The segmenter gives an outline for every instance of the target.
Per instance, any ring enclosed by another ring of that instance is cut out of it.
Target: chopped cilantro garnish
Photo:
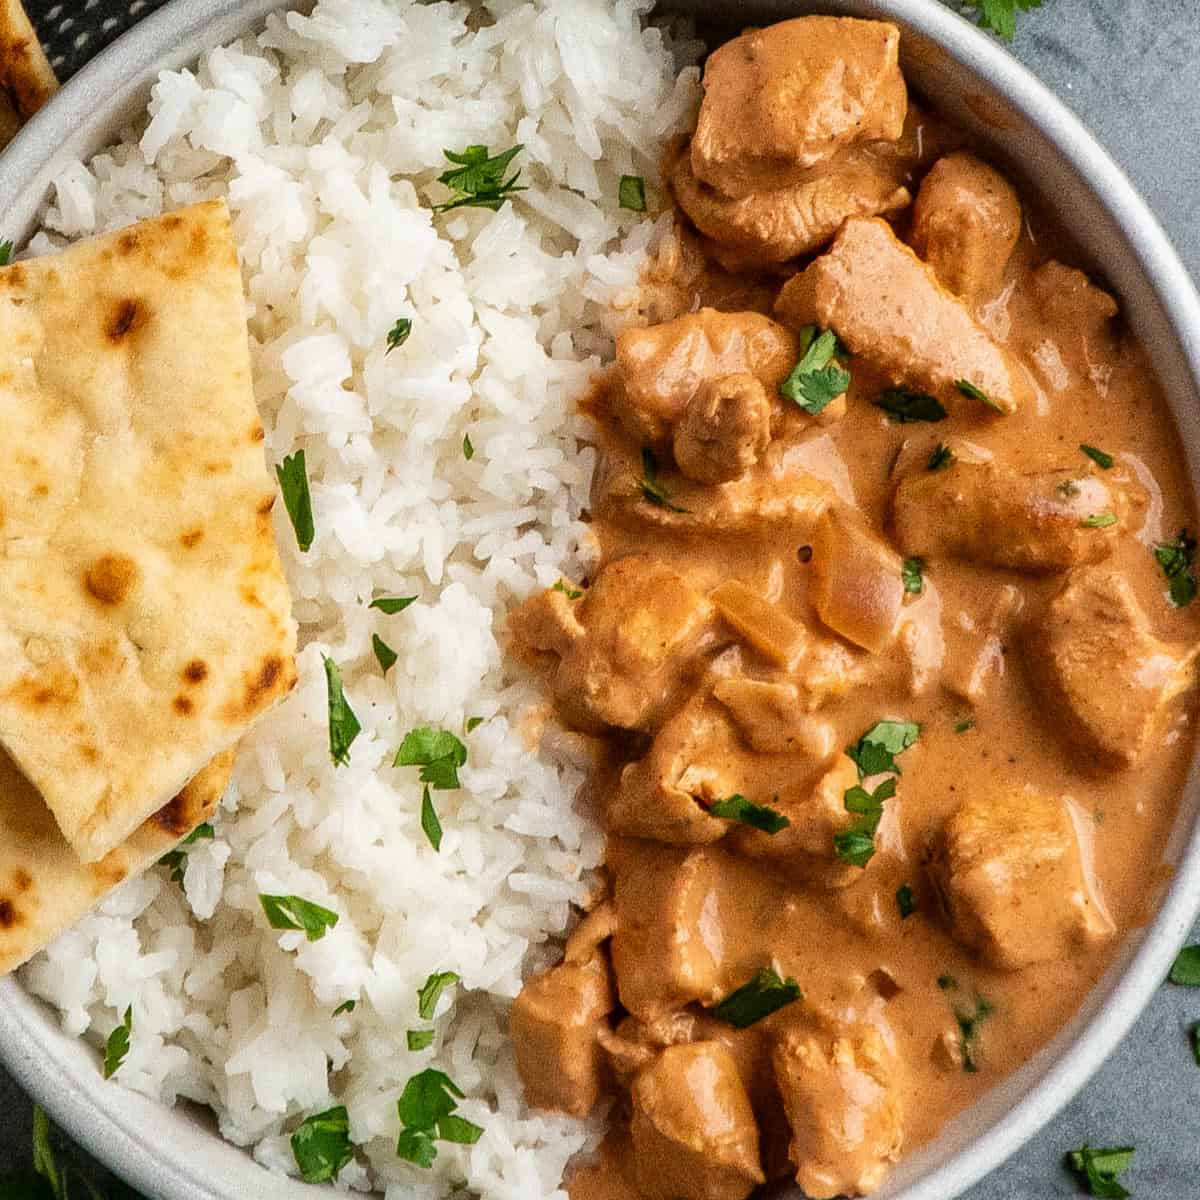
[[[486,718],[479,716],[474,716],[467,719],[465,726],[465,730],[467,734],[471,733],[482,724],[483,724]]]
[[[645,185],[643,177],[632,175],[622,175],[619,183],[618,192],[619,208],[640,212],[646,211]]]
[[[892,422],[897,423],[937,422],[946,418],[948,414],[943,405],[934,396],[900,387],[891,387],[881,393],[872,403],[884,411]]]
[[[1086,444],[1080,444],[1079,449],[1089,458],[1104,470],[1108,470],[1112,468],[1114,464],[1114,459],[1111,455],[1093,446]]]
[[[1105,1200],[1123,1200],[1131,1194],[1119,1181],[1118,1176],[1129,1168],[1135,1151],[1134,1147],[1123,1147],[1099,1149],[1091,1147],[1085,1143],[1079,1150],[1069,1152],[1066,1157],[1067,1164],[1079,1177],[1089,1195]]]
[[[1015,33],[1018,13],[1041,7],[1043,0],[961,0],[961,6],[973,13],[978,24],[983,28],[992,30],[1005,40],[1011,40]]]
[[[388,615],[394,615],[404,610],[417,600],[417,595],[406,597],[380,597],[371,601],[368,608],[377,609]]]
[[[420,814],[420,821],[422,829],[435,852],[439,852],[443,837],[443,829],[431,796],[430,789],[427,784],[423,790]]]
[[[7,239],[0,242],[0,267],[9,265],[14,245],[12,241]]]
[[[407,1050],[415,1052],[428,1048],[434,1040],[435,1033],[433,1029],[411,1029],[406,1031]]]
[[[996,412],[1003,412],[1002,407],[976,385],[965,379],[956,379],[955,386],[962,395],[982,403]]]
[[[200,825],[181,841],[177,847],[160,858],[158,864],[168,868],[171,881],[177,884],[183,883],[187,857],[186,847],[203,840],[212,840],[216,834],[212,825],[206,822]]]
[[[449,790],[461,787],[457,770],[467,762],[467,749],[460,739],[447,730],[422,727],[410,730],[403,740],[392,765],[399,767],[415,765],[421,767],[419,780],[438,790]]]
[[[862,868],[868,864],[875,852],[874,837],[883,814],[883,801],[894,797],[896,785],[895,777],[891,777],[880,783],[872,793],[861,786],[855,786],[846,790],[843,802],[845,808],[857,818],[849,829],[834,834],[833,845],[838,857],[849,864]]]
[[[968,717],[956,722],[954,726],[954,732],[957,734],[962,734],[968,731],[974,727],[976,723],[974,718]]]
[[[301,449],[286,457],[281,464],[277,464],[275,470],[286,509],[292,524],[300,551],[308,552],[315,537],[315,527],[307,472],[305,451]]]
[[[891,720],[885,720],[877,723],[856,742],[846,749],[846,754],[858,766],[860,778],[883,773],[901,774],[900,768],[895,762],[895,756],[912,746],[918,739],[921,727],[917,723]]]
[[[942,990],[951,990],[958,988],[958,981],[953,975],[944,974],[937,977],[937,986]]]
[[[353,999],[345,1001],[334,1010],[332,1016],[335,1017],[345,1014],[353,1013],[357,1006],[357,1001]]]
[[[463,207],[478,207],[496,211],[515,193],[527,189],[516,185],[520,175],[519,169],[506,180],[504,176],[512,160],[524,147],[519,144],[497,155],[490,157],[486,145],[469,145],[460,154],[444,149],[443,153],[446,159],[456,165],[438,177],[438,181],[447,187],[454,193],[449,201],[434,206],[434,212],[444,212]]]
[[[906,919],[917,911],[917,904],[914,892],[910,885],[904,884],[897,889],[896,900],[899,913],[902,920]]]
[[[791,823],[788,818],[769,806],[754,804],[738,793],[719,801],[710,806],[709,812],[717,817],[743,823],[766,833],[773,835],[788,827]]]
[[[460,977],[455,971],[433,972],[417,992],[419,1014],[423,1020],[431,1020],[434,1016],[438,1002],[445,989],[461,982]]]
[[[1107,528],[1117,523],[1117,516],[1110,511],[1103,511],[1091,515],[1080,522],[1080,526],[1084,528]]]
[[[582,598],[583,594],[582,590],[577,589],[567,584],[566,581],[560,578],[553,586],[552,590],[563,593],[569,601],[575,601]]]
[[[1175,607],[1185,607],[1195,598],[1197,590],[1195,575],[1192,569],[1196,552],[1197,544],[1184,527],[1173,542],[1155,544],[1153,554],[1168,581],[1170,599]]]
[[[903,560],[901,568],[901,576],[905,593],[919,595],[923,592],[923,560],[918,557],[911,557]]]
[[[799,335],[800,358],[788,376],[779,386],[779,394],[810,414],[815,415],[848,390],[852,376],[836,362],[840,349],[835,333],[829,330],[819,331],[812,325],[803,328]]]
[[[954,453],[943,443],[939,442],[931,453],[926,469],[932,473],[949,467],[954,460]]]
[[[121,1023],[110,1034],[106,1042],[103,1069],[104,1078],[108,1079],[115,1075],[123,1064],[129,1051],[133,1025],[132,1008],[128,1006]]]
[[[979,1024],[994,1011],[989,1002],[982,997],[976,996],[974,1008],[969,1010],[958,1006],[954,1007],[954,1015],[960,1031],[963,1060],[963,1069],[968,1073],[977,1073],[978,1067],[974,1054]]]
[[[398,318],[387,334],[387,348],[384,354],[389,354],[407,341],[411,333],[412,327],[412,321],[408,318]]]
[[[329,743],[330,756],[335,766],[348,765],[350,757],[350,748],[361,731],[361,726],[344,693],[340,672],[333,660],[327,656],[323,656],[327,685]]]
[[[643,476],[640,482],[640,486],[643,497],[650,503],[677,513],[686,513],[690,511],[672,503],[669,498],[669,494],[659,481],[659,467],[656,455],[649,447],[643,447],[642,452]]]
[[[1182,948],[1174,961],[1169,974],[1170,981],[1175,984],[1190,987],[1200,987],[1200,945],[1190,945]]]
[[[462,446],[463,457],[468,461],[472,460],[475,452],[469,433],[464,434]]]
[[[309,942],[315,942],[322,939],[330,928],[336,926],[339,920],[338,914],[315,903],[293,895],[279,895],[259,894],[260,903],[271,927],[277,930],[298,930],[304,932]]]
[[[345,1106],[338,1106],[306,1119],[291,1137],[291,1146],[296,1163],[305,1182],[315,1184],[332,1181],[353,1158],[354,1149],[349,1137],[348,1111]]]
[[[372,634],[372,646],[376,658],[385,676],[398,659],[397,653],[376,634]]]
[[[733,992],[713,1008],[712,1012],[715,1017],[739,1028],[747,1028],[782,1008],[800,999],[802,992],[794,978],[782,979],[774,969],[765,968],[757,971],[750,981]]]
[[[409,1079],[396,1107],[403,1128],[396,1148],[399,1157],[422,1168],[430,1168],[437,1157],[435,1139],[468,1145],[476,1143],[483,1132],[481,1127],[453,1114],[464,1094],[446,1074],[433,1068],[428,1068]]]

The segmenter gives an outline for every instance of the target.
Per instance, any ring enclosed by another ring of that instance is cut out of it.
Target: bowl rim
[[[1200,296],[1162,228],[1123,171],[1067,106],[1000,44],[936,0],[772,0],[782,16],[850,8],[877,18],[894,20],[918,32],[1006,101],[1077,175],[1120,232],[1137,267],[1160,304],[1196,391],[1200,394]],[[124,1091],[116,1105],[88,1055],[68,1056],[49,1013],[12,978],[0,980],[0,1059],[19,1083],[82,1146],[140,1190],[167,1200],[228,1200],[247,1193],[270,1199],[331,1194],[266,1172],[248,1157],[228,1187],[156,1136],[154,1115],[165,1116],[159,1104]],[[1200,912],[1200,817],[1188,833],[1171,882],[1120,977],[1071,1044],[1003,1117],[927,1174],[892,1195],[893,1200],[948,1200],[981,1179],[1029,1139],[1074,1096],[1123,1038],[1164,979],[1177,948]],[[68,131],[93,128],[103,146],[119,131],[109,99],[143,86],[148,74],[195,58],[203,50],[249,31],[271,11],[288,6],[290,0],[208,0],[203,6],[171,0],[125,33],[79,71],[16,137],[0,160],[0,212],[40,184],[44,194]],[[726,0],[692,0],[692,9],[718,14]],[[1196,761],[1188,787],[1196,785]]]

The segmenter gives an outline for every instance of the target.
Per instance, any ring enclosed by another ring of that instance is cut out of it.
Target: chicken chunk
[[[1027,400],[1029,391],[1016,361],[977,323],[964,303],[941,284],[934,271],[899,240],[883,220],[854,217],[846,221],[829,251],[786,284],[776,304],[776,315],[787,325],[798,328],[811,324],[834,330],[853,354],[861,356],[897,383],[930,393],[952,406],[971,405],[969,410],[982,416],[993,410],[979,401],[966,399],[955,384],[962,380],[981,390],[1000,412],[1013,412]]]
[[[801,754],[818,761],[828,759],[836,747],[836,732],[828,721],[811,715],[802,702],[800,686],[790,682],[762,681],[741,676],[719,680],[713,688],[713,697],[727,709],[741,736],[753,750],[765,753]]]
[[[802,780],[796,787],[783,791],[771,801],[771,807],[789,820],[790,826],[772,835],[741,824],[730,832],[728,844],[736,853],[770,862],[786,869],[788,876],[811,886],[833,889],[842,888],[862,878],[863,870],[838,858],[834,848],[834,836],[850,828],[857,818],[845,808],[845,791],[859,783],[856,766],[848,757],[839,756],[814,784]]]
[[[725,951],[718,886],[721,865],[718,851],[706,848],[684,850],[633,842],[620,844],[609,858],[615,873],[618,925],[610,946],[621,1004],[648,1023],[693,1002],[715,1003],[723,995],[721,975]]]
[[[798,359],[795,336],[768,317],[754,312],[727,313],[704,307],[697,312],[655,326],[626,329],[618,335],[616,347],[617,384],[610,392],[610,404],[628,432],[642,443],[664,450],[670,446],[672,431],[704,384],[727,376],[748,374],[762,383],[766,396],[773,398]]]
[[[704,844],[719,840],[727,832],[727,823],[708,814],[707,809],[717,801],[737,792],[748,765],[746,752],[722,709],[701,695],[694,698],[660,730],[647,756],[625,767],[606,809],[606,825],[610,832],[673,844]]]
[[[1042,336],[1051,338],[1058,350],[1058,357],[1074,372],[1093,381],[1103,393],[1107,385],[1110,368],[1106,364],[1112,355],[1115,338],[1114,320],[1119,310],[1114,297],[1091,282],[1086,273],[1050,259],[1031,274],[1030,283],[1041,322],[1035,327]],[[1039,346],[1031,347],[1035,361],[1039,359]]]
[[[510,1032],[526,1097],[532,1106],[561,1111],[580,1118],[587,1115],[597,1103],[604,1086],[604,1056],[598,1037],[615,1002],[607,961],[598,951],[581,964],[564,963],[528,980],[514,1003],[510,1020]]]
[[[912,199],[908,190],[900,181],[903,174],[894,161],[862,151],[848,151],[793,183],[767,191],[757,191],[739,198],[728,197],[695,177],[689,156],[680,157],[671,171],[670,184],[678,204],[699,231],[714,241],[717,258],[730,270],[773,266],[813,252],[828,244],[847,217],[873,217],[901,211]]]
[[[1055,960],[1111,936],[1114,926],[1091,882],[1091,873],[1075,823],[1085,820],[1061,798],[1027,790],[980,794],[963,802],[946,822],[933,850],[932,874],[944,902],[956,940],[976,951],[988,964],[1010,970],[1045,961]]]
[[[958,152],[940,159],[926,176],[917,195],[912,214],[911,241],[914,249],[934,270],[942,283],[974,308],[999,292],[1006,266],[1020,236],[1023,212],[1015,190],[1000,173],[968,152]]]
[[[1106,558],[1129,523],[1132,497],[1122,485],[1077,468],[1022,474],[995,461],[970,462],[958,457],[948,467],[935,471],[918,470],[900,481],[893,499],[893,519],[897,541],[905,554],[927,557],[948,557],[1035,573],[1058,571],[1080,564],[1094,563]]]
[[[1043,700],[1055,717],[1054,728],[1062,732],[1082,761],[1110,768],[1131,768],[1154,743],[1167,718],[1172,701],[1195,683],[1198,648],[1165,643],[1153,635],[1148,619],[1125,579],[1114,571],[1096,567],[1073,570],[1039,622],[1031,628],[1025,654]]]
[[[650,556],[632,555],[608,564],[582,599],[573,602],[564,592],[552,589],[527,601],[510,616],[509,629],[513,638],[535,650],[559,656],[552,687],[559,708],[577,728],[598,732],[609,726],[628,729],[651,728],[680,685],[679,663],[702,649],[712,630],[713,607],[673,570]]]
[[[840,509],[830,508],[818,523],[813,539],[812,582],[810,596],[818,616],[824,624],[853,643],[873,653],[881,652],[894,641],[902,613],[905,596],[901,558],[861,522]]]
[[[704,1041],[665,1048],[636,1078],[631,1091],[632,1115],[631,1132],[635,1155],[637,1183],[646,1200],[744,1200],[765,1178],[760,1164],[758,1128],[732,1052],[718,1042]]]
[[[676,463],[685,476],[700,483],[715,484],[738,478],[757,462],[771,439],[771,402],[758,379],[746,372],[706,380],[689,402],[674,432],[673,447]]]
[[[811,15],[752,30],[720,46],[706,61],[704,93],[690,155],[695,177],[731,197],[784,184],[846,146],[876,140],[894,141],[900,136],[907,108],[907,90],[898,62],[899,32],[894,25],[881,22]]]
[[[792,1130],[791,1156],[799,1186],[811,1200],[829,1200],[836,1196],[863,1196],[877,1189],[900,1154],[903,1143],[903,1065],[886,1030],[866,1021],[827,1023],[817,1027],[795,1024],[778,1037],[772,1054],[774,1073]]]

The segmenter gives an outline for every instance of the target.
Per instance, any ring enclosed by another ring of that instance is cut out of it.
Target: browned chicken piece
[[[642,443],[664,450],[670,446],[672,431],[705,382],[728,376],[750,374],[764,386],[766,397],[773,397],[798,360],[794,335],[769,318],[755,312],[724,312],[704,307],[697,312],[655,326],[626,329],[618,335],[616,345],[617,378],[608,396],[613,410],[630,434]]]
[[[705,65],[704,94],[689,158],[696,178],[732,197],[793,182],[797,174],[833,156],[838,150],[856,143],[899,139],[907,109],[907,90],[898,62],[899,30],[888,23],[812,15],[751,30],[717,48]]]
[[[679,663],[702,648],[712,631],[712,606],[672,569],[650,556],[632,555],[606,565],[584,597],[572,602],[564,592],[551,589],[522,604],[509,617],[509,632],[521,644],[559,657],[552,684],[557,705],[575,728],[598,732],[609,726],[628,729],[651,728],[680,685]]]
[[[730,270],[778,265],[815,251],[828,243],[848,216],[871,217],[896,213],[911,202],[911,194],[901,182],[896,163],[862,150],[851,150],[812,170],[802,180],[768,191],[758,191],[739,198],[728,197],[693,176],[691,158],[681,155],[671,172],[670,181],[676,201],[699,231],[714,241],[718,258]]]
[[[760,1164],[758,1128],[732,1052],[718,1042],[704,1041],[667,1047],[636,1077],[631,1092],[633,1115],[631,1125],[638,1187],[647,1200],[744,1200],[765,1178]]]
[[[772,405],[760,381],[751,374],[739,373],[706,380],[687,405],[674,431],[673,448],[676,464],[685,476],[700,483],[715,484],[738,478],[756,463],[770,441]]]
[[[603,1091],[605,1059],[598,1036],[615,1004],[609,968],[603,954],[598,951],[582,963],[564,963],[528,980],[514,1003],[510,1020],[511,1036],[526,1097],[531,1105],[583,1117],[591,1111]]]
[[[937,161],[920,186],[912,212],[911,242],[918,255],[931,265],[944,285],[974,308],[1000,291],[1006,266],[1018,241],[1022,224],[1022,209],[1015,190],[1001,174],[968,152],[956,152]]]
[[[1110,936],[1115,928],[1090,882],[1090,862],[1086,863],[1075,820],[1067,801],[1031,790],[982,793],[963,802],[946,822],[934,847],[931,872],[944,902],[955,939],[977,952],[988,964],[1011,971],[1039,962],[1056,960]]]
[[[803,782],[797,787],[784,791],[770,802],[770,806],[789,820],[790,826],[773,835],[741,824],[730,831],[728,845],[737,853],[771,862],[785,868],[789,877],[812,886],[831,889],[842,888],[862,878],[863,869],[839,859],[834,848],[834,835],[850,828],[857,818],[844,807],[845,792],[859,782],[856,766],[848,757],[840,756],[815,784]]]
[[[809,594],[819,619],[828,627],[856,645],[876,654],[894,642],[903,609],[905,596],[901,557],[869,530],[863,522],[840,508],[829,508],[818,523],[812,541],[812,582]]]
[[[1055,260],[1049,260],[1036,269],[1030,277],[1031,288],[1044,323],[1039,329],[1057,345],[1060,354],[1071,369],[1101,385],[1107,384],[1103,364],[1110,355],[1115,335],[1114,320],[1119,311],[1117,303],[1111,295],[1094,284],[1083,271],[1069,267]],[[1038,358],[1036,345],[1031,348],[1036,363]]]
[[[877,1189],[900,1154],[903,1143],[903,1065],[885,1028],[865,1021],[794,1024],[778,1037],[772,1054],[775,1077],[792,1130],[791,1156],[799,1186],[811,1200],[827,1200],[839,1196],[864,1196]]]
[[[1053,714],[1055,726],[1084,762],[1110,768],[1129,768],[1156,743],[1174,699],[1194,684],[1199,646],[1186,647],[1161,641],[1152,633],[1149,621],[1123,576],[1105,568],[1082,568],[1071,572],[1041,620],[1029,632],[1025,656],[1041,691],[1040,697]]]
[[[721,707],[699,695],[691,699],[680,712],[663,726],[646,756],[624,768],[605,812],[606,828],[613,833],[679,845],[712,843],[723,837],[729,824],[706,811],[716,801],[737,793],[750,759]]]
[[[899,384],[930,393],[952,406],[983,416],[993,411],[987,404],[964,397],[955,383],[962,380],[981,390],[1000,412],[1014,412],[1030,394],[1017,363],[975,320],[966,305],[939,281],[935,272],[898,239],[883,220],[851,217],[842,227],[831,248],[785,285],[776,304],[776,314],[787,325],[797,328],[812,324],[834,330],[846,346]]]
[[[611,937],[616,927],[616,907],[611,899],[604,899],[583,916],[568,938],[564,951],[564,963],[582,965],[594,957],[600,946]]]
[[[990,677],[1003,674],[1006,645],[1011,637],[1013,624],[1023,608],[1024,600],[1022,592],[1014,586],[1006,584],[997,591],[979,621],[972,621],[968,627],[947,625],[945,630],[948,646],[942,680],[947,688],[969,702],[977,702],[983,697]]]
[[[817,518],[835,496],[829,484],[789,464],[784,453],[776,453],[783,443],[773,442],[759,462],[738,479],[712,486],[701,486],[663,467],[655,482],[661,499],[655,500],[648,497],[642,460],[616,450],[609,454],[595,485],[596,510],[608,519],[643,530],[647,527],[706,535],[762,534],[766,530],[776,528],[781,536],[806,537]]]
[[[1080,468],[1020,473],[996,461],[969,462],[959,458],[939,471],[918,470],[900,481],[893,499],[893,520],[897,542],[905,554],[924,557],[948,557],[1035,573],[1051,572],[1106,559],[1129,522],[1131,499],[1125,488]]]
[[[633,1014],[650,1023],[693,1002],[714,1003],[721,998],[721,972],[724,950],[718,888],[721,866],[717,851],[707,847],[686,850],[646,843],[623,842],[613,846],[610,841],[610,866],[614,869],[618,925],[610,946],[620,1002]]]
[[[738,676],[719,680],[713,688],[713,697],[726,708],[745,742],[754,750],[765,753],[801,754],[820,762],[830,757],[836,747],[836,731],[828,721],[811,715],[802,702],[800,688],[792,682],[764,681]]]

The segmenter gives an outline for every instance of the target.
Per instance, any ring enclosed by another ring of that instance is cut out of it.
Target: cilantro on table
[[[367,607],[377,609],[388,615],[394,615],[404,610],[417,600],[418,595],[403,597],[379,597],[371,601]]]
[[[1001,406],[976,385],[967,379],[955,379],[955,386],[962,395],[982,403],[996,412],[1003,412]]]
[[[678,506],[670,501],[669,494],[659,481],[659,464],[656,456],[650,448],[644,447],[642,451],[643,474],[640,484],[642,495],[650,503],[677,513],[686,513],[690,510]]]
[[[923,576],[923,559],[916,557],[911,557],[903,560],[901,568],[901,577],[905,593],[919,595],[924,591]]]
[[[119,1071],[129,1052],[133,1023],[131,1007],[128,1007],[121,1022],[111,1033],[106,1041],[104,1057],[103,1074],[105,1079],[110,1079]]]
[[[515,193],[527,189],[517,185],[521,169],[514,172],[508,179],[504,177],[512,160],[524,147],[518,144],[495,156],[490,156],[486,146],[475,144],[467,147],[459,154],[444,148],[443,155],[454,166],[438,177],[438,181],[450,189],[453,194],[449,201],[434,206],[434,212],[446,212],[462,207],[478,207],[496,211]]]
[[[1192,1025],[1189,1034],[1193,1055],[1198,1065],[1200,1065],[1200,1022]]]
[[[1006,40],[1011,40],[1015,33],[1018,14],[1042,7],[1043,0],[960,0],[960,7],[968,11],[982,28],[991,30]]]
[[[902,424],[922,422],[937,422],[947,418],[948,413],[939,400],[929,394],[900,387],[893,387],[885,390],[871,402],[876,406],[883,410],[892,422]]]
[[[1099,1149],[1091,1147],[1085,1143],[1080,1149],[1067,1153],[1066,1160],[1068,1167],[1078,1175],[1088,1194],[1101,1200],[1123,1200],[1131,1194],[1118,1180],[1118,1176],[1128,1169],[1135,1151],[1134,1147],[1123,1147]]]
[[[1112,456],[1104,451],[1088,444],[1080,444],[1078,449],[1104,470],[1108,470],[1112,468],[1114,464],[1114,460]]]
[[[342,1169],[354,1158],[354,1147],[349,1137],[348,1113],[345,1106],[338,1106],[308,1118],[297,1128],[291,1139],[291,1146],[296,1163],[305,1182],[312,1184],[327,1182],[336,1178]]]
[[[788,818],[769,806],[754,804],[738,793],[716,802],[709,809],[710,814],[717,817],[742,823],[769,834],[773,835],[790,826],[791,822]]]
[[[397,1110],[402,1127],[397,1144],[397,1156],[419,1167],[429,1169],[436,1159],[438,1151],[435,1141],[439,1140],[457,1144],[471,1145],[478,1141],[483,1132],[481,1127],[454,1114],[464,1093],[445,1073],[428,1067],[409,1079],[397,1104]]]
[[[315,537],[315,527],[307,472],[305,451],[301,449],[283,459],[282,464],[277,464],[275,470],[286,509],[292,524],[300,551],[308,552]]]
[[[765,968],[757,971],[750,981],[729,995],[711,1010],[714,1016],[738,1028],[747,1028],[782,1008],[802,998],[802,992],[794,978],[782,979],[774,969]]]
[[[408,340],[412,330],[412,320],[408,318],[398,318],[387,335],[385,356],[401,346]]]
[[[216,832],[210,823],[206,822],[200,825],[175,848],[160,858],[158,864],[168,868],[171,882],[178,884],[183,882],[187,856],[186,847],[203,840],[212,840]]]
[[[926,469],[932,473],[949,467],[954,460],[954,453],[943,443],[939,442],[931,453],[927,463]]]
[[[398,659],[398,654],[376,634],[372,634],[372,648],[382,672],[385,676]]]
[[[327,680],[329,752],[335,766],[348,765],[350,758],[350,748],[361,731],[361,726],[344,693],[340,672],[335,662],[327,656],[322,656]]]
[[[422,1019],[429,1020],[433,1018],[440,998],[445,989],[461,982],[461,978],[455,971],[433,972],[418,991],[418,1012]]]
[[[643,177],[632,175],[622,175],[618,186],[618,200],[620,208],[638,212],[646,212],[645,186]]]
[[[817,415],[834,400],[846,392],[851,381],[851,375],[836,361],[842,351],[835,334],[828,330],[818,331],[816,326],[808,325],[799,332],[800,359],[787,377],[779,386],[779,394],[811,415]]]
[[[919,736],[920,726],[912,722],[885,720],[877,723],[844,751],[858,769],[860,783],[846,790],[843,799],[844,807],[857,818],[850,827],[835,834],[833,838],[834,851],[843,861],[861,868],[867,865],[875,853],[874,837],[883,814],[883,803],[894,796],[897,776],[902,772],[895,760],[896,756],[913,745]],[[864,779],[881,774],[891,775],[870,792],[862,785]]]
[[[1179,952],[1170,970],[1169,977],[1170,982],[1178,985],[1190,987],[1200,987],[1200,945],[1190,945],[1182,948]]]
[[[259,894],[260,903],[271,927],[278,930],[296,930],[304,932],[309,943],[322,939],[329,929],[337,925],[339,918],[338,914],[315,903],[293,895],[279,895]]]
[[[1197,586],[1193,568],[1197,544],[1184,527],[1174,541],[1155,544],[1153,553],[1168,582],[1169,597],[1176,608],[1187,607],[1196,596]]]

